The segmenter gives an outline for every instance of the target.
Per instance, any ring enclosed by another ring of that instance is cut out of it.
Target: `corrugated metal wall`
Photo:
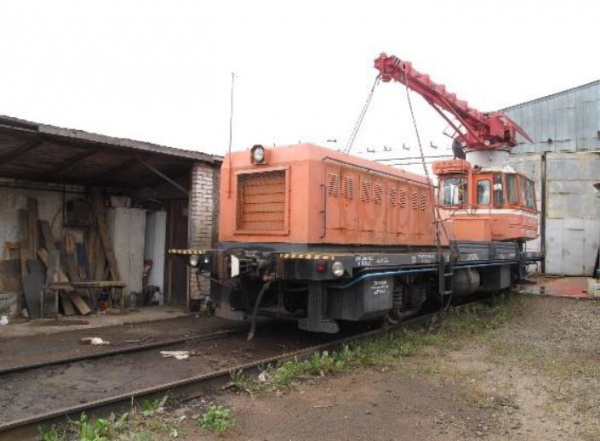
[[[537,208],[545,210],[543,222],[540,227],[544,226],[544,247],[542,247],[542,237],[527,243],[527,249],[534,251],[545,251],[545,272],[551,274],[561,274],[577,276],[592,275],[600,242],[600,199],[593,188],[593,184],[600,181],[600,151],[597,152],[574,152],[510,155],[510,165],[535,181]],[[545,190],[545,204],[542,204],[543,186]]]
[[[582,86],[532,101],[517,105],[504,109],[505,113],[521,125],[534,140],[534,144],[528,143],[521,144],[514,149],[514,153],[535,153],[569,151],[584,151],[600,149],[600,80]]]
[[[600,180],[600,152],[579,152],[577,153],[552,153],[546,155],[546,197],[545,238],[546,247],[545,269],[547,273],[571,275],[592,275],[600,241],[600,201],[592,185]]]
[[[542,186],[545,190],[544,232],[545,272],[553,274],[578,275],[592,275],[600,240],[600,202],[593,189],[592,184],[600,181],[600,80],[576,88],[504,109],[506,113],[525,129],[533,139],[534,143],[523,143],[514,148],[511,160],[512,167],[535,179],[539,203],[542,196]],[[535,241],[527,246],[535,249],[542,246],[541,241]]]

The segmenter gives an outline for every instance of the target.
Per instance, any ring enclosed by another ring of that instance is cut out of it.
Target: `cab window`
[[[467,188],[467,182],[465,178],[457,177],[452,178],[446,178],[441,182],[440,201],[442,205],[461,205],[466,202]]]
[[[519,192],[517,180],[517,176],[514,174],[507,174],[506,177],[507,195],[507,199],[510,204],[519,204]]]
[[[526,200],[526,205],[527,207],[532,209],[536,209],[535,198],[535,189],[533,181],[529,180],[530,179],[525,179],[526,197],[525,202]]]
[[[526,206],[527,202],[527,196],[526,179],[522,177],[518,177],[520,178],[521,199],[521,204],[524,206]]]
[[[479,180],[477,183],[477,203],[484,205],[490,204],[491,198],[491,184],[489,180]]]
[[[494,198],[494,206],[497,208],[502,208],[504,205],[504,192],[502,180],[502,173],[495,173],[493,178],[494,180],[493,190]]]

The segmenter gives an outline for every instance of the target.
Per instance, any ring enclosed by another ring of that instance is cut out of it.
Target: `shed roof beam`
[[[175,187],[184,193],[189,196],[190,195],[189,191],[182,186],[178,183],[157,169],[146,161],[139,157],[137,157],[137,160],[143,165],[156,174]]]
[[[0,157],[0,166],[6,164],[20,156],[38,147],[44,143],[44,141],[38,138],[31,140],[22,146]]]
[[[138,163],[138,159],[131,159],[124,162],[112,168],[98,173],[90,176],[87,178],[90,182],[100,178],[106,177],[110,177],[114,175],[117,175],[123,171],[127,170],[134,166]]]
[[[89,151],[84,151],[59,164],[52,169],[44,173],[45,176],[49,177],[57,174],[66,169],[67,169],[81,161],[97,153],[99,150],[91,150]]]

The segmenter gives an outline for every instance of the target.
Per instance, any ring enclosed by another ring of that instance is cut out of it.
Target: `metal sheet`
[[[584,222],[580,219],[565,219],[563,229],[563,235],[564,243],[562,255],[562,274],[569,275],[585,274],[586,270],[585,257],[585,238],[586,234]]]
[[[547,190],[546,199],[546,272],[552,274],[579,275],[592,275],[600,241],[600,201],[591,184],[600,182],[600,153],[580,152],[577,153],[548,153],[547,158],[546,181]]]
[[[546,221],[545,227],[546,231],[545,246],[545,269],[547,273],[554,274],[563,274],[563,269],[562,263],[563,261],[563,250],[565,247],[563,237],[564,219],[550,219]]]
[[[569,151],[584,151],[600,149],[600,139],[597,134],[600,129],[600,80],[578,87],[507,108],[503,110],[526,130],[534,140],[534,143],[529,143],[520,138],[524,142],[514,149],[514,153],[535,153]]]

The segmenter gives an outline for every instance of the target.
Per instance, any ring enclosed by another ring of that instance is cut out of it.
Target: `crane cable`
[[[441,220],[441,216],[439,210],[439,206],[436,204],[434,192],[434,187],[428,170],[426,164],[425,157],[417,124],[412,104],[408,83],[408,79],[405,75],[406,94],[413,125],[417,139],[422,166],[430,190],[429,193],[434,213],[434,221],[436,228],[436,245],[438,249],[441,247],[440,224],[441,224],[444,235],[448,240],[449,238],[445,226]]]
[[[441,217],[438,204],[436,204],[434,190],[426,164],[417,124],[411,101],[408,84],[408,79],[405,73],[405,82],[407,99],[416,135],[423,167],[424,171],[430,191],[429,192],[432,204],[434,215],[434,222],[436,230],[436,245],[439,262],[442,258],[441,249],[440,224],[450,247],[451,257],[455,252],[452,242],[449,237],[446,229]],[[446,311],[450,308],[454,293],[452,292],[449,297],[444,308]],[[446,271],[444,267],[444,273]]]
[[[355,125],[345,149],[344,148],[344,153],[350,153],[357,135],[359,131],[363,121],[372,99],[375,90],[381,79],[379,74],[375,79],[375,80],[371,89],[357,121]]]

